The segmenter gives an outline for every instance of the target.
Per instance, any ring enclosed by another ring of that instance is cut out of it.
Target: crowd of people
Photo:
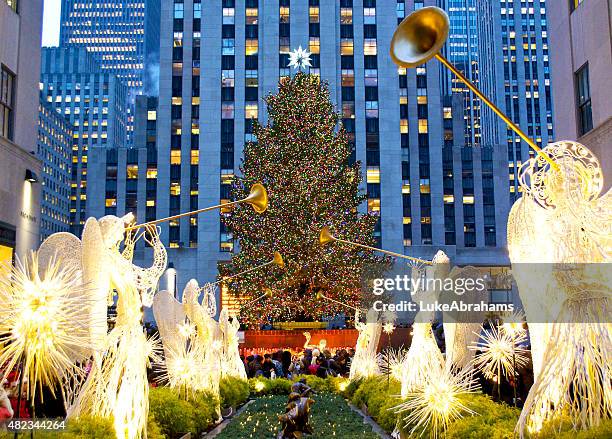
[[[280,350],[270,353],[261,354],[241,355],[247,374],[249,378],[261,376],[268,378],[290,378],[300,375],[315,375],[322,378],[329,376],[348,376],[350,369],[350,362],[355,353],[355,349],[338,349],[333,353],[327,349],[321,350],[314,348],[312,349],[305,349],[300,353],[293,353],[288,350]]]

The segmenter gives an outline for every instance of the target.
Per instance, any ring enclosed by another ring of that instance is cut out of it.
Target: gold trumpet
[[[410,14],[400,23],[391,40],[390,53],[392,60],[399,66],[407,68],[417,67],[435,57],[438,60],[454,74],[477,96],[490,108],[519,136],[541,157],[548,162],[553,169],[558,169],[558,165],[531,139],[452,64],[439,52],[447,39],[450,25],[448,16],[445,11],[437,7],[432,6],[422,8]]]
[[[318,292],[316,296],[317,300],[319,300],[324,299],[346,307],[352,309],[356,311],[361,311],[357,308],[347,304],[328,297],[323,294],[324,293]]]
[[[266,211],[268,204],[268,196],[265,188],[261,183],[256,183],[251,187],[249,195],[245,199],[227,203],[223,203],[218,205],[192,211],[160,219],[155,220],[141,224],[133,225],[125,228],[125,231],[128,231],[176,219],[187,216],[192,216],[204,212],[216,209],[224,208],[230,206],[242,203],[246,203],[252,206],[256,213],[260,214]]]
[[[241,304],[242,307],[251,305],[257,302],[266,297],[270,298],[271,297],[273,296],[273,291],[269,288],[264,288],[264,293],[256,298],[249,301],[242,305]]]
[[[285,267],[284,261],[282,256],[279,252],[275,252],[272,260],[263,264],[251,268],[228,277],[222,279],[213,283],[212,286],[240,276],[265,267],[273,264],[281,268]]]
[[[332,241],[335,241],[350,245],[359,247],[370,250],[379,252],[403,259],[406,259],[428,265],[432,265],[433,262],[422,259],[401,254],[373,247],[342,239],[334,237],[330,232],[329,227],[326,226],[322,228],[319,237],[319,241],[322,246]]]

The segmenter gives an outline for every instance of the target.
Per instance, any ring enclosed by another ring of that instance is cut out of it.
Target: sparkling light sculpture
[[[33,399],[37,389],[47,385],[53,393],[61,388],[62,380],[68,371],[73,371],[74,363],[85,359],[84,355],[89,349],[89,332],[87,314],[82,312],[89,306],[88,291],[81,283],[74,267],[61,267],[57,260],[50,260],[46,267],[39,267],[39,258],[37,252],[32,252],[22,263],[18,258],[15,266],[2,271],[5,275],[0,276],[0,302],[2,309],[0,316],[0,362],[5,375],[0,380],[3,381],[9,373],[23,361],[23,381],[26,385],[27,395]]]
[[[456,374],[442,368],[442,373],[429,376],[424,380],[414,385],[410,392],[405,395],[402,403],[394,408],[395,412],[400,414],[407,413],[404,418],[405,428],[409,429],[410,433],[422,435],[429,430],[429,437],[438,438],[447,428],[449,423],[466,415],[476,415],[476,413],[466,406],[462,400],[462,396],[476,392],[477,386],[469,370],[462,371]]]
[[[519,345],[526,340],[525,334],[512,334],[494,327],[489,328],[481,334],[476,333],[479,338],[470,348],[474,351],[478,351],[473,360],[475,367],[481,371],[486,378],[496,380],[499,384],[503,376],[514,376],[516,368],[526,366],[528,359],[528,351]]]

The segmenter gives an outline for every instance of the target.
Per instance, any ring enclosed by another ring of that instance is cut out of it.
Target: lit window
[[[171,161],[170,159],[171,165],[180,165],[181,163],[181,151],[179,150],[171,150]]]
[[[309,10],[309,22],[312,23],[319,23],[319,7],[310,7]]]
[[[157,178],[157,168],[147,168],[147,173],[146,177],[149,179],[153,179]]]
[[[401,119],[400,122],[400,133],[403,134],[407,134],[408,132],[409,125],[408,124],[408,120],[406,119]]]
[[[131,165],[127,165],[126,173],[127,179],[137,179],[138,177],[138,165],[134,164],[129,164]]]
[[[245,55],[256,55],[258,52],[258,40],[256,39],[246,39]]]
[[[180,195],[180,183],[176,182],[172,182],[170,186],[170,195],[176,196]]]
[[[463,204],[474,204],[474,196],[465,196],[464,194],[463,199]]]
[[[309,51],[313,54],[319,54],[320,52],[320,38],[318,37],[310,37],[309,42]]]
[[[377,44],[376,39],[365,39],[364,42],[364,55],[376,55],[377,53]]]
[[[199,163],[199,150],[191,150],[191,157],[190,164],[193,165],[198,165]]]
[[[106,198],[105,202],[105,206],[108,207],[116,207],[117,203],[115,202],[117,201],[116,198]]]
[[[364,80],[365,86],[377,86],[378,82],[377,81],[378,76],[377,75],[377,70],[375,69],[366,69],[365,71]]]
[[[408,183],[406,183],[402,185],[402,194],[410,194],[410,184]]]
[[[289,21],[289,7],[280,7],[279,10],[280,19],[280,23],[288,23]]]
[[[256,104],[247,104],[245,107],[245,118],[248,119],[257,119],[258,117],[258,105]]]
[[[354,80],[354,70],[350,69],[352,70],[342,70],[342,74],[341,85],[345,87],[352,87],[355,85]]]
[[[154,207],[155,205],[155,200],[147,200],[146,202],[146,206],[149,207]]]
[[[380,212],[380,199],[368,199],[368,212]]]
[[[367,167],[367,183],[380,183],[380,168],[378,167]]]
[[[258,9],[256,8],[247,8],[245,13],[246,17],[246,24],[249,25],[253,25],[258,24]]]
[[[375,24],[376,22],[376,8],[364,8],[364,24]]]
[[[341,55],[353,55],[354,51],[353,46],[353,40],[351,39],[342,39],[341,42]]]
[[[418,131],[420,134],[424,134],[428,133],[428,120],[426,119],[419,119],[418,124]]]
[[[444,201],[444,203],[453,203],[454,201],[454,195],[444,195],[443,199]]]
[[[234,75],[235,71],[233,70],[223,70],[222,73],[222,87],[234,87]]]
[[[341,24],[352,24],[353,20],[352,19],[352,12],[353,14],[352,8],[341,8]]]
[[[403,217],[403,224],[411,224],[412,220],[411,217]]]
[[[223,24],[234,24],[234,18],[235,12],[234,8],[223,8]]]

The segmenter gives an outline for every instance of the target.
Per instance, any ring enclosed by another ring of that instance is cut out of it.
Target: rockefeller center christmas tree
[[[329,297],[356,307],[363,297],[361,285],[364,267],[376,266],[385,260],[355,247],[337,244],[321,246],[318,241],[320,230],[327,225],[337,237],[374,246],[373,232],[378,216],[358,212],[358,208],[367,198],[358,188],[362,180],[360,163],[349,164],[350,148],[347,134],[339,123],[339,116],[329,98],[328,86],[313,75],[299,73],[282,81],[277,94],[266,97],[269,120],[265,127],[256,123],[253,130],[258,141],[245,146],[241,174],[236,180],[232,189],[232,198],[239,199],[246,197],[252,184],[260,182],[267,188],[270,202],[266,212],[257,216],[248,205],[238,205],[222,219],[239,246],[239,252],[232,256],[231,263],[220,265],[221,276],[226,277],[270,260],[276,250],[281,253],[285,261],[285,269],[273,267],[228,280],[229,293],[241,298],[256,297],[269,287],[274,295],[241,310],[241,321],[253,326],[268,321],[293,321],[316,320],[342,312],[352,314],[350,309],[329,301],[316,300],[319,290]]]

